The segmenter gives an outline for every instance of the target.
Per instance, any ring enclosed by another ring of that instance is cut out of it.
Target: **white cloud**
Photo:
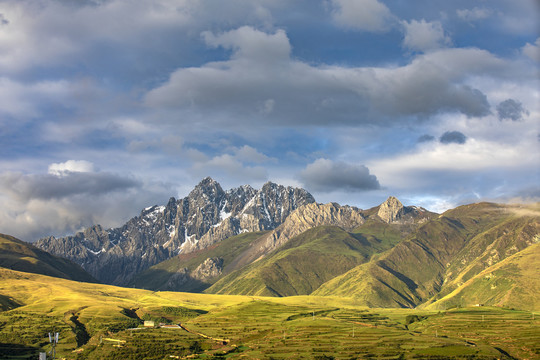
[[[521,139],[521,143],[516,144],[497,142],[479,138],[469,137],[465,143],[445,143],[433,142],[421,143],[415,151],[368,162],[369,168],[376,173],[379,179],[385,186],[419,192],[427,192],[443,188],[450,193],[463,192],[465,188],[476,186],[475,181],[487,177],[479,186],[484,186],[487,192],[492,186],[489,179],[491,171],[508,175],[514,173],[516,178],[534,173],[539,150],[533,135],[526,137]],[[508,132],[509,127],[505,127]]]
[[[271,161],[275,161],[276,159],[268,157],[268,156],[258,151],[254,148],[245,144],[244,146],[240,148],[235,151],[235,155],[237,159],[244,162],[257,163],[263,163]]]
[[[68,175],[73,172],[85,172],[90,173],[95,171],[94,166],[91,162],[84,160],[69,160],[63,163],[54,163],[48,166],[48,173],[53,175],[60,176],[64,176]]]
[[[419,21],[413,19],[409,22],[405,21],[402,22],[405,34],[403,41],[403,46],[414,51],[426,51],[440,48],[451,44],[451,39],[444,32],[442,25],[439,21],[427,22],[423,19]]]
[[[372,31],[377,32],[389,30],[393,16],[389,9],[381,2],[377,0],[332,0],[333,10],[332,14],[335,22],[340,25],[346,27],[366,31]]]
[[[268,172],[263,166],[255,165],[247,165],[241,160],[246,160],[246,156],[254,156],[259,159],[261,154],[248,149],[244,150],[240,149],[235,155],[229,154],[223,154],[210,158],[200,157],[198,162],[194,163],[191,169],[195,176],[202,177],[210,176],[216,179],[230,179],[244,183],[260,182],[268,179]],[[250,160],[246,162],[254,162]]]
[[[540,63],[540,37],[538,38],[537,38],[534,44],[527,43],[522,49],[523,54],[530,58],[531,59],[539,63]]]

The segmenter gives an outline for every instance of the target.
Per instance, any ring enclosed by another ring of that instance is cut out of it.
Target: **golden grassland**
[[[354,298],[301,296],[279,298],[152,291],[78,282],[39,275],[0,269],[0,299],[9,310],[0,312],[0,359],[36,359],[38,351],[51,351],[47,332],[60,331],[60,342],[57,347],[57,358],[76,359],[169,359],[173,358],[208,359],[294,359],[421,358],[540,359],[540,313],[492,307],[458,308],[445,311],[401,309],[370,309],[359,305]],[[165,323],[180,324],[185,328],[141,328],[141,322],[147,319]]]

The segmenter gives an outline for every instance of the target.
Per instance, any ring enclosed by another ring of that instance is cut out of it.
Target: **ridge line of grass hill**
[[[254,295],[263,296],[290,296],[310,294],[325,282],[370,259],[372,255],[385,250],[401,240],[399,233],[390,225],[380,222],[371,224],[366,233],[362,233],[362,225],[350,232],[346,231],[336,226],[320,226],[312,228],[293,238],[263,258],[231,273],[221,279],[205,291],[209,293]],[[388,232],[390,236],[381,238],[376,236]]]
[[[472,237],[505,220],[509,216],[505,211],[506,207],[491,203],[479,203],[459,207],[445,212],[437,218],[422,225],[406,239],[374,260],[356,267],[344,274],[330,280],[312,294],[317,295],[353,296],[369,307],[415,307],[433,297],[441,290],[447,265]]]
[[[540,279],[538,275],[540,271],[540,243],[536,243],[522,250],[483,270],[437,301],[425,304],[422,308],[433,310],[437,310],[476,305],[496,306],[533,311],[540,311],[540,300],[538,296],[540,292]]]
[[[0,234],[0,267],[20,271],[45,275],[77,281],[97,283],[99,282],[89,274],[79,265],[67,259],[53,255],[34,246],[9,235]]]
[[[440,299],[454,290],[464,282],[472,278],[485,269],[514,254],[525,249],[540,240],[537,235],[540,234],[540,216],[511,216],[511,217],[472,238],[460,252],[456,255],[451,263],[446,270],[444,283],[441,291],[433,300]]]

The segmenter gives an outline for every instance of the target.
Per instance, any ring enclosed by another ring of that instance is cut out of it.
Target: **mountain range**
[[[526,309],[540,309],[539,300],[540,204],[524,205],[507,205],[484,203],[466,205],[437,214],[415,206],[406,206],[392,196],[380,205],[366,210],[334,203],[320,204],[305,190],[267,182],[259,191],[246,185],[225,192],[214,179],[206,178],[201,181],[186,198],[177,200],[172,197],[166,205],[148,207],[120,228],[105,229],[97,225],[71,236],[60,238],[49,237],[37,241],[36,246],[53,254],[67,258],[79,264],[94,277],[104,283],[158,290],[273,296],[312,295],[353,297],[358,304],[373,307],[422,307],[438,309],[475,304],[510,306]]]
[[[96,225],[74,235],[60,238],[50,237],[38,240],[35,245],[44,250],[56,255],[65,257],[79,264],[94,277],[104,283],[118,285],[127,285],[134,275],[151,266],[181,253],[187,253],[206,248],[227,238],[242,233],[273,229],[280,224],[298,207],[315,201],[312,195],[302,189],[287,187],[268,182],[258,191],[247,185],[226,191],[214,180],[208,177],[204,179],[183,199],[170,198],[166,205],[148,207],[120,228],[103,229],[100,225]]]

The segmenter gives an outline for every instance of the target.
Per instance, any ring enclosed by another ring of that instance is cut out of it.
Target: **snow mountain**
[[[134,275],[151,266],[181,253],[188,253],[209,247],[227,238],[241,233],[275,229],[297,208],[316,201],[305,189],[282,186],[268,181],[261,189],[257,190],[248,185],[224,191],[218,182],[207,176],[185,198],[179,199],[171,198],[166,205],[155,205],[142,210],[139,216],[132,218],[120,228],[104,229],[98,224],[74,235],[60,238],[50,237],[39,239],[34,245],[50,253],[67,258],[79,264],[94,277],[104,283],[119,285],[127,285]]]

